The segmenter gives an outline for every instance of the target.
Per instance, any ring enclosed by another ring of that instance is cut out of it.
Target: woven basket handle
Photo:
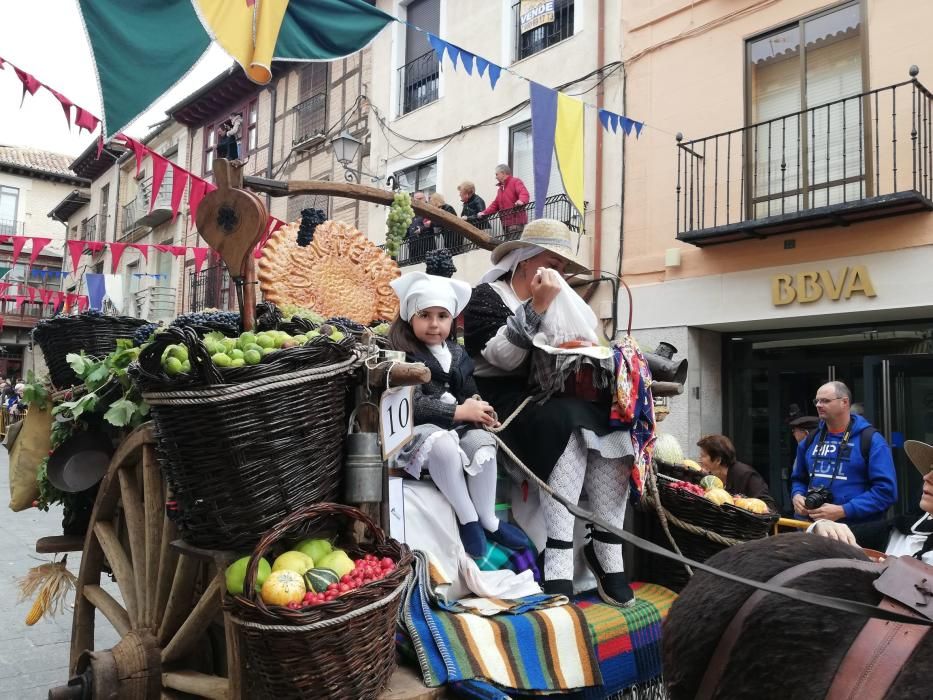
[[[244,591],[243,596],[265,612],[270,612],[255,590],[255,583],[258,570],[259,561],[273,545],[298,526],[329,520],[336,516],[344,516],[363,523],[378,546],[384,545],[387,540],[385,533],[374,521],[361,511],[353,507],[331,503],[319,503],[292,513],[266,532],[257,544],[248,564],[244,582]]]
[[[205,385],[222,384],[224,379],[217,368],[213,363],[206,347],[193,329],[185,327],[169,327],[165,331],[156,334],[153,340],[140,354],[138,360],[140,368],[150,375],[158,377],[162,374],[161,359],[165,348],[172,344],[180,344],[186,347],[193,374]]]

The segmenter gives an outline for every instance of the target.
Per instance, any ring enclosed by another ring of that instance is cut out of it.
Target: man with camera
[[[791,479],[794,510],[798,516],[812,520],[825,520],[861,523],[883,519],[897,497],[897,486],[892,454],[884,439],[862,416],[850,413],[852,394],[843,382],[830,382],[821,386],[814,401],[820,420],[819,426],[798,444],[796,461]]]

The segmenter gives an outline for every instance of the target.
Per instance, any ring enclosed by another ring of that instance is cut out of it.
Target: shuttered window
[[[526,123],[513,127],[510,131],[510,154],[509,163],[513,176],[522,180],[528,189],[530,196],[534,201],[536,194],[534,188],[533,155],[533,146],[531,122]],[[548,190],[548,196],[565,194],[556,159],[552,154],[552,162]],[[487,202],[491,201],[495,194],[494,189],[490,197],[487,197]]]

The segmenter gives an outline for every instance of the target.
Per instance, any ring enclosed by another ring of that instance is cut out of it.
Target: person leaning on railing
[[[504,212],[501,217],[502,225],[506,233],[519,233],[528,220],[526,212],[522,209],[511,211],[519,207],[524,207],[530,200],[529,192],[523,182],[512,175],[509,166],[505,164],[500,164],[495,167],[495,175],[497,182],[497,192],[493,202],[478,214],[481,219],[497,212]]]

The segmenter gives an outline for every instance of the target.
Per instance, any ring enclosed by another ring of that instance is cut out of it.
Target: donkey
[[[839,666],[865,622],[865,617],[823,608],[776,595],[766,595],[743,625],[711,697],[722,700],[812,700],[824,698]],[[702,572],[697,572],[671,609],[665,623],[663,637],[664,673],[671,700],[694,700],[726,627],[754,589]],[[850,559],[868,561],[861,549],[815,535],[792,533],[750,542],[724,550],[707,561],[713,567],[762,582],[791,567],[818,559]],[[869,571],[826,569],[810,573],[787,585],[791,587],[875,605],[882,597],[871,585],[878,574]],[[903,665],[885,697],[898,700],[927,700],[933,696],[933,632],[927,634]]]

